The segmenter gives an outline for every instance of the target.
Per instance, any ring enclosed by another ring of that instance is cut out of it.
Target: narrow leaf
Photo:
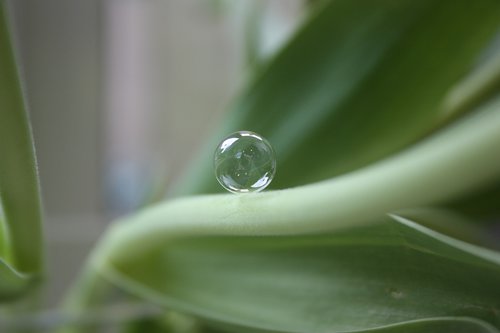
[[[43,262],[40,195],[32,137],[15,61],[8,28],[5,7],[5,1],[0,1],[0,67],[0,197],[5,225],[1,242],[6,250],[6,256],[0,263],[0,270],[4,278],[0,284],[0,299],[24,283],[21,280],[31,277],[39,276],[43,269]]]

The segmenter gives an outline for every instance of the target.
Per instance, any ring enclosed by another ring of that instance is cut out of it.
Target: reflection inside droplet
[[[223,140],[216,149],[214,155],[214,162],[216,178],[221,185],[229,191],[235,193],[255,192],[260,191],[267,187],[272,180],[276,170],[276,160],[274,151],[269,142],[259,135],[253,132],[245,131],[241,131],[232,134]]]

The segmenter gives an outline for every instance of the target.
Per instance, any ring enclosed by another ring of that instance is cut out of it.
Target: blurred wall
[[[152,197],[161,198],[167,187],[183,170],[184,166],[222,114],[240,81],[242,69],[238,41],[236,37],[238,27],[224,12],[214,7],[211,1],[136,1],[108,0],[104,10],[106,19],[104,23],[103,43],[106,50],[104,55],[105,95],[103,100],[106,111],[106,169],[109,204],[112,210],[123,211],[134,209],[148,201]]]
[[[257,35],[256,58],[263,57],[274,52],[296,26],[301,8],[299,0],[74,0],[8,0],[31,118],[39,167],[46,219],[45,224],[48,253],[48,303],[55,304],[78,273],[86,256],[114,216],[128,212],[154,199],[162,200],[166,187],[181,174],[185,165],[211,130],[219,122],[231,99],[245,81],[249,46],[246,38],[249,27]]]
[[[99,179],[99,122],[100,60],[99,32],[100,28],[99,7],[102,1],[96,0],[16,0],[10,2],[16,24],[18,49],[24,74],[26,91],[30,108],[40,173],[45,208],[48,214],[86,214],[97,211],[101,201]]]

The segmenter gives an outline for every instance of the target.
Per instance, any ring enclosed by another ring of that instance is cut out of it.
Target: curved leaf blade
[[[138,255],[148,247],[161,246],[166,238],[196,234],[236,234],[240,232],[250,235],[294,234],[320,232],[337,228],[362,224],[381,216],[388,212],[414,207],[436,204],[459,196],[498,178],[500,174],[500,157],[497,153],[497,144],[500,140],[500,97],[402,153],[359,170],[330,180],[295,188],[240,196],[231,194],[198,196],[174,200],[145,210],[117,224],[103,243],[117,260],[127,260],[129,255]]]
[[[5,7],[5,1],[0,1],[0,8],[0,67],[0,200],[3,210],[4,227],[2,240],[3,246],[7,250],[1,265],[2,284],[0,282],[0,298],[9,296],[13,290],[23,289],[19,287],[26,285],[29,278],[39,276],[43,270],[43,262],[40,194],[32,136],[26,111],[8,29]]]
[[[235,130],[252,130],[265,136],[274,145],[278,158],[278,172],[271,186],[275,188],[286,188],[329,178],[364,166],[396,152],[421,138],[443,122],[443,106],[449,92],[472,67],[479,53],[500,26],[500,4],[496,1],[483,0],[472,3],[464,0],[456,1],[391,1],[382,0],[363,2],[341,0],[327,2],[244,93],[223,121],[223,126],[205,148],[184,181],[178,194],[208,193],[221,191],[212,174],[211,155],[219,140]]]
[[[478,318],[499,327],[500,317],[496,310],[500,305],[500,254],[484,258],[471,251],[468,244],[442,237],[438,234],[398,217],[397,222],[389,221],[380,224],[343,230],[327,235],[268,237],[189,237],[172,240],[164,247],[156,249],[123,265],[119,263],[104,270],[105,275],[116,283],[155,302],[211,320],[260,329],[290,332],[341,332],[367,329],[406,321],[439,316],[465,316]]]
[[[468,333],[472,332],[477,333],[495,333],[499,332],[497,329],[489,324],[479,320],[471,318],[455,317],[450,317],[446,318],[433,318],[422,320],[412,321],[400,324],[392,325],[385,327],[372,330],[362,331],[364,333],[395,333],[399,332],[410,333],[440,333],[444,332],[463,333]]]

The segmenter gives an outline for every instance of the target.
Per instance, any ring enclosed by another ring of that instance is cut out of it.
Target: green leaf
[[[449,317],[447,318],[437,318],[422,320],[412,321],[401,324],[392,325],[378,329],[362,331],[368,333],[394,333],[398,332],[411,333],[440,333],[444,332],[465,333],[495,333],[499,332],[497,329],[482,321],[469,318],[453,317]]]
[[[0,258],[0,299],[3,301],[13,300],[26,291],[31,285],[32,280],[33,280],[31,275],[20,272],[14,267],[7,262]]]
[[[40,195],[32,137],[21,88],[7,24],[7,20],[4,1],[0,1],[0,67],[0,196],[4,223],[1,242],[4,256],[0,262],[0,300],[23,290],[31,279],[39,277],[43,269],[43,262]]]
[[[441,333],[445,332],[462,333],[496,333],[500,332],[493,326],[483,321],[471,318],[463,317],[440,317],[438,318],[424,319],[404,322],[385,326],[373,329],[353,331],[350,332],[365,333]],[[231,333],[237,332],[242,333],[260,333],[267,332],[271,333],[271,331],[258,330],[239,327],[238,328],[218,325],[220,324],[211,324],[213,326],[222,328],[222,332]],[[204,330],[200,332],[214,333],[212,331]],[[273,333],[277,333],[279,331],[272,331]]]
[[[228,134],[237,130],[251,130],[261,134],[273,144],[278,156],[278,170],[272,187],[281,189],[326,179],[360,168],[400,150],[418,140],[445,122],[458,109],[462,111],[485,97],[484,90],[491,88],[496,76],[489,74],[495,63],[462,84],[461,79],[471,70],[484,46],[500,26],[500,1],[484,0],[471,2],[466,0],[422,1],[405,0],[397,1],[388,0],[364,1],[341,0],[326,2],[282,52],[265,69],[242,95],[222,121],[222,126],[205,147],[179,188],[177,194],[207,193],[221,191],[213,176],[212,154],[218,142]],[[456,98],[458,92],[465,92],[463,99]]]
[[[458,198],[446,204],[448,208],[461,213],[473,219],[477,222],[481,222],[486,224],[491,223],[497,223],[500,216],[500,205],[498,204],[500,201],[500,180],[496,180],[487,185],[469,193],[465,193]]]
[[[500,99],[497,99],[400,154],[350,174],[327,181],[286,190],[244,195],[211,195],[179,199],[145,210],[114,225],[92,255],[88,272],[89,287],[71,301],[74,309],[90,306],[93,282],[100,273],[126,290],[169,307],[212,320],[260,329],[290,332],[329,332],[366,329],[425,318],[456,316],[477,318],[499,327],[500,255],[445,236],[400,217],[377,224],[387,212],[435,203],[458,195],[498,177],[500,172],[500,156],[495,155],[500,137]]]
[[[210,320],[271,331],[300,332],[338,332],[367,329],[412,320],[445,316],[464,316],[478,318],[500,328],[500,255],[444,236],[399,217],[381,224],[351,228],[324,235],[213,237],[187,237],[170,240],[167,246],[157,248],[140,257],[134,257],[125,264],[119,263],[104,272],[112,281],[153,301]]]
[[[411,220],[417,220],[420,224],[428,227],[434,230],[460,240],[470,243],[500,250],[497,238],[486,230],[474,219],[469,218],[468,216],[456,211],[442,208],[430,207],[419,207],[421,208],[405,209],[394,213],[405,217]]]
[[[463,80],[450,91],[443,102],[443,117],[448,117],[453,116],[469,109],[477,104],[479,104],[486,98],[496,93],[500,86],[500,47],[497,47],[488,57]]]

